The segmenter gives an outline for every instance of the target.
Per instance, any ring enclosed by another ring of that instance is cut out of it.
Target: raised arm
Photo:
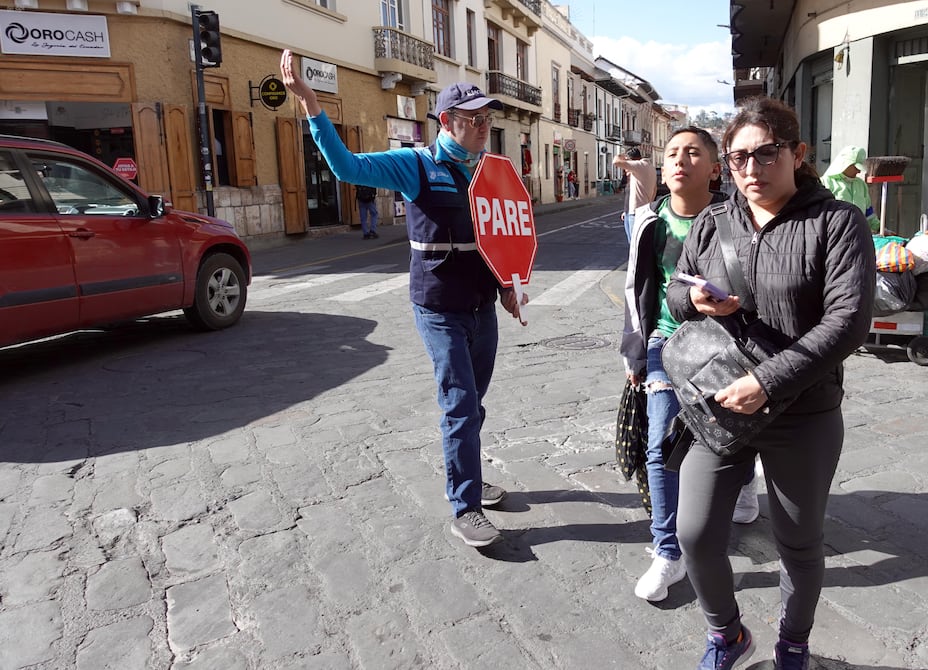
[[[314,90],[308,85],[299,73],[294,71],[293,54],[288,48],[282,51],[280,65],[282,80],[285,85],[300,102],[306,114],[312,117],[318,116],[322,111]]]

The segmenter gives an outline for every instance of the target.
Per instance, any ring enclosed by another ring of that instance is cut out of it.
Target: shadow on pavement
[[[385,362],[390,348],[366,341],[376,325],[376,321],[330,314],[247,311],[236,327],[212,333],[193,332],[181,316],[154,317],[101,331],[83,331],[58,339],[0,351],[0,398],[6,413],[0,420],[0,460],[11,462],[56,462],[203,440],[253,423],[335,388]],[[18,382],[29,379],[29,394],[19,393]]]

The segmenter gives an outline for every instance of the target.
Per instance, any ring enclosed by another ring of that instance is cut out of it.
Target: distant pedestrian
[[[834,200],[805,159],[808,146],[800,139],[797,115],[784,103],[768,98],[754,98],[744,102],[724,134],[723,147],[738,190],[725,204],[735,253],[754,294],[757,311],[744,312],[736,295],[717,302],[704,291],[672,278],[667,290],[667,304],[674,319],[715,318],[733,328],[742,323],[774,345],[778,352],[714,396],[715,403],[746,416],[761,411],[768,401],[793,400],[790,406],[738,452],[724,457],[696,441],[681,464],[678,533],[687,572],[709,627],[707,646],[698,670],[727,670],[743,663],[755,650],[751,632],[742,623],[729,556],[730,522],[741,486],[759,454],[766,479],[771,524],[779,555],[780,581],[779,639],[774,648],[776,670],[809,670],[808,643],[824,576],[824,521],[829,492],[843,444],[843,361],[865,341],[870,327],[876,270],[872,239],[864,215],[856,206]],[[724,288],[730,285],[713,215],[705,211],[694,223],[684,243],[676,271],[701,276]]]
[[[294,69],[292,52],[284,50],[281,60],[282,80],[302,105],[315,143],[338,179],[400,191],[406,201],[407,234],[411,245],[409,283],[415,323],[432,363],[438,392],[445,471],[445,493],[454,513],[449,530],[469,546],[484,547],[503,538],[483,512],[483,508],[501,503],[507,491],[483,481],[480,434],[486,413],[482,402],[489,387],[496,358],[498,338],[496,303],[498,295],[505,310],[519,319],[520,307],[513,289],[501,287],[477,249],[467,190],[488,140],[493,123],[493,110],[503,110],[503,104],[469,83],[453,83],[438,94],[432,115],[440,124],[439,136],[431,147],[407,148],[357,155],[346,149],[311,88]],[[522,305],[529,299],[523,294]]]
[[[578,195],[578,187],[576,178],[576,174],[573,169],[569,169],[567,175],[568,195],[570,199],[577,199]]]
[[[360,221],[363,235],[363,239],[375,239],[379,237],[377,230],[378,212],[376,204],[376,197],[377,191],[374,187],[360,185],[356,187],[356,196],[360,217]]]
[[[651,202],[657,195],[657,176],[655,167],[647,160],[643,159],[639,149],[634,147],[625,152],[625,156],[616,156],[613,160],[613,165],[623,169],[629,174],[628,185],[626,191],[623,218],[627,239],[631,242],[636,208]]]

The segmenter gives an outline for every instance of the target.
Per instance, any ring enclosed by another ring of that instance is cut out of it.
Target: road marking
[[[356,272],[346,273],[338,273],[316,276],[305,281],[291,282],[284,283],[266,288],[261,288],[251,293],[251,297],[258,299],[265,299],[287,294],[293,292],[325,285],[344,280],[363,276],[370,273],[379,272],[395,268],[397,264],[382,264],[368,266],[360,269]]]
[[[327,298],[329,300],[343,302],[359,302],[372,297],[393,291],[399,288],[407,286],[409,282],[409,276],[407,272],[387,280],[382,281],[334,296]]]
[[[575,272],[537,297],[530,300],[530,305],[565,306],[571,304],[584,292],[600,281],[603,277],[609,274],[613,270],[581,270]]]

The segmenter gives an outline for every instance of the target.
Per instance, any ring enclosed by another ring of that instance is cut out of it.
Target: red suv
[[[61,143],[0,135],[0,346],[182,308],[189,321],[199,329],[213,330],[235,325],[244,310],[251,273],[250,254],[231,224],[212,217],[172,210],[159,195],[148,195],[94,158]]]

